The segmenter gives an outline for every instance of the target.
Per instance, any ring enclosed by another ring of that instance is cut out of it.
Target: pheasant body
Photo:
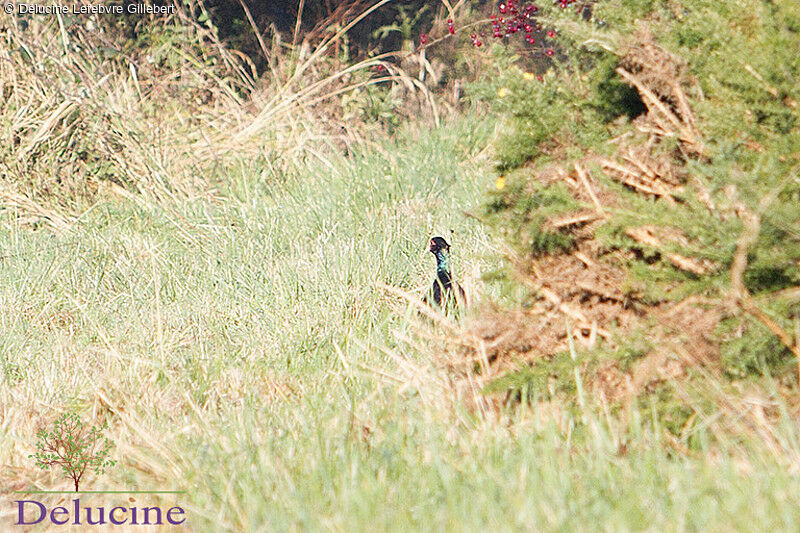
[[[437,263],[436,276],[429,294],[424,300],[429,304],[434,304],[448,314],[466,305],[466,297],[464,289],[456,282],[452,278],[450,263],[450,258],[449,245],[442,237],[435,237],[430,240],[429,251],[435,255]]]

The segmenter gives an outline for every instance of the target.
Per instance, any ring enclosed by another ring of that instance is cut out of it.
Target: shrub
[[[645,298],[651,304],[694,296],[715,300],[724,311],[720,324],[721,364],[733,375],[787,370],[793,350],[745,306],[733,312],[722,304],[738,294],[730,282],[737,253],[745,253],[743,285],[778,328],[791,333],[797,306],[790,289],[800,285],[800,182],[798,176],[800,145],[800,15],[793,0],[769,2],[749,0],[735,4],[707,1],[684,4],[667,0],[624,3],[609,0],[594,4],[590,13],[543,6],[537,15],[541,23],[556,28],[560,44],[555,56],[545,58],[547,71],[536,75],[518,67],[526,58],[498,44],[492,51],[495,66],[472,91],[505,119],[495,144],[498,173],[507,178],[509,186],[490,193],[486,208],[500,235],[526,253],[560,253],[576,245],[563,231],[555,235],[541,231],[553,213],[597,208],[580,190],[578,177],[573,170],[576,162],[590,170],[595,186],[607,195],[602,221],[591,233],[600,257],[615,252],[624,258],[628,276],[645,283]],[[742,250],[742,236],[752,213],[761,221],[754,242]],[[565,190],[558,171],[577,187]]]

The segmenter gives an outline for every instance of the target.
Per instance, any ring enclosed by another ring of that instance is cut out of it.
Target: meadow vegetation
[[[136,503],[182,504],[192,530],[795,530],[800,526],[798,400],[800,210],[798,94],[800,21],[791,0],[737,2],[605,1],[539,7],[537,18],[552,45],[487,36],[478,48],[472,34],[491,27],[492,7],[475,1],[429,7],[356,1],[326,13],[323,2],[309,2],[309,21],[268,29],[253,12],[226,29],[202,3],[188,3],[166,19],[116,20],[1,17],[0,23],[0,525],[12,524],[14,491],[70,488],[70,480],[35,468],[36,432],[68,411],[105,430],[116,465],[80,483],[88,489],[179,490],[177,495],[135,495]],[[433,277],[433,259],[424,247],[434,233],[451,240],[455,274],[473,302],[468,315],[456,321],[419,304]],[[102,505],[129,504],[127,495],[108,495]],[[68,496],[46,495],[49,506]]]

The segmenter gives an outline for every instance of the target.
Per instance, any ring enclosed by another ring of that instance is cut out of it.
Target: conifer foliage
[[[617,294],[652,316],[687,301],[715,315],[701,337],[715,345],[713,358],[730,377],[781,372],[794,382],[800,354],[800,70],[800,13],[794,0],[725,2],[711,1],[642,0],[627,2],[599,1],[578,16],[571,10],[540,8],[539,19],[558,30],[560,47],[556,58],[548,58],[537,78],[518,66],[526,61],[499,47],[494,52],[498,68],[475,92],[505,116],[505,127],[495,147],[504,186],[492,192],[486,209],[498,230],[527,262],[522,268],[540,293],[547,276],[535,279],[544,261],[578,256],[582,265],[569,287],[580,287],[594,267],[610,273]],[[610,288],[593,283],[583,294],[560,293],[559,302],[575,301],[575,307],[610,298]],[[677,321],[674,337],[692,338],[691,326]]]

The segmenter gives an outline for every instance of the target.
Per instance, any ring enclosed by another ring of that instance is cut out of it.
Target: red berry
[[[555,36],[555,31],[551,29],[547,31],[547,36],[550,38],[554,38]]]
[[[427,35],[423,33],[423,34],[420,35],[420,43],[421,45],[425,45],[427,42]]]
[[[546,55],[549,56],[553,56],[554,54],[554,53],[553,49],[547,49],[546,51]]]
[[[501,14],[505,14],[507,11],[507,6],[504,4],[500,4],[499,9],[499,10]]]

